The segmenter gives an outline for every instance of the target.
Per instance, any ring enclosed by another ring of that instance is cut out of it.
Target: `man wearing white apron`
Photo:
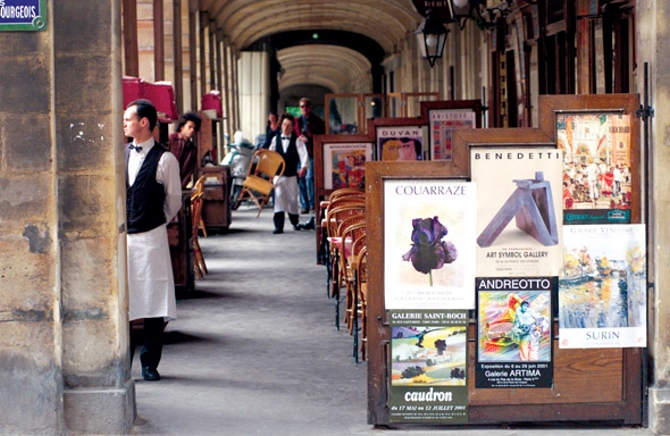
[[[285,162],[285,169],[283,175],[275,183],[274,191],[275,195],[274,206],[274,215],[273,219],[275,227],[273,234],[279,234],[283,233],[286,212],[295,230],[300,230],[298,208],[298,178],[304,176],[309,168],[309,158],[306,144],[298,138],[294,131],[294,116],[287,113],[282,115],[281,134],[274,137],[271,142],[269,149],[281,154]],[[301,165],[298,171],[298,164]]]
[[[157,121],[157,109],[147,100],[137,100],[129,104],[124,114],[124,134],[134,139],[126,148],[126,198],[128,279],[129,299],[129,321],[144,319],[143,338],[144,342],[140,357],[143,379],[156,382],[161,379],[157,369],[162,354],[163,332],[166,322],[176,318],[176,300],[166,224],[172,220],[181,207],[182,197],[179,164],[176,157],[159,144],[155,144],[152,133]],[[131,336],[131,365],[135,346]]]

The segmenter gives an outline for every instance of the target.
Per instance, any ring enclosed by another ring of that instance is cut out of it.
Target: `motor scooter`
[[[237,210],[237,204],[242,188],[242,184],[247,176],[253,155],[258,148],[259,144],[253,144],[248,140],[244,138],[242,131],[236,131],[233,138],[234,142],[228,145],[229,151],[224,157],[220,164],[230,166],[231,174],[231,186],[230,201],[233,210]]]

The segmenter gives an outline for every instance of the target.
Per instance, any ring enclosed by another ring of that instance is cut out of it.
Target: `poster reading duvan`
[[[429,180],[386,180],[384,185],[384,288],[386,309],[474,309],[474,289],[475,253],[474,249],[476,194],[475,184],[468,182],[441,179]]]
[[[477,277],[528,276],[557,276],[561,267],[562,249],[560,242],[562,222],[561,191],[562,167],[562,151],[549,147],[528,146],[524,147],[472,147],[470,156],[472,181],[477,183],[478,197],[476,246],[477,250]]]
[[[468,311],[414,310],[394,311],[387,313],[391,329],[391,345],[390,349],[391,375],[389,390],[389,418],[391,422],[418,423],[438,423],[457,424],[467,422],[467,408],[468,404],[467,387],[467,335]]]
[[[559,281],[559,348],[613,348],[646,346],[646,316],[647,310],[645,229],[643,224],[631,225],[616,224],[612,225],[586,225],[564,226],[564,266]]]

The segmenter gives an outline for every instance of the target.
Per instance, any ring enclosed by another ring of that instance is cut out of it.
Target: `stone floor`
[[[266,209],[257,220],[254,210],[243,205],[233,216],[233,222],[227,234],[199,238],[210,274],[196,284],[196,288],[178,301],[179,319],[170,323],[166,329],[167,341],[159,369],[163,378],[158,382],[146,382],[141,378],[137,357],[133,369],[136,388],[138,418],[132,433],[137,435],[316,436],[377,435],[382,434],[424,436],[447,433],[470,436],[567,435],[649,436],[651,431],[638,428],[596,428],[571,426],[558,428],[459,428],[383,430],[367,425],[366,363],[354,363],[352,356],[352,339],[345,330],[337,331],[334,322],[334,302],[326,297],[325,267],[315,265],[315,231],[294,232],[290,225],[283,235],[272,235],[272,210]]]

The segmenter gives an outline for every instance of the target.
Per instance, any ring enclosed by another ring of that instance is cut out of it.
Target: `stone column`
[[[651,121],[650,135],[651,151],[649,157],[651,161],[651,171],[648,175],[651,198],[649,216],[646,220],[650,227],[653,240],[649,245],[650,249],[648,254],[652,261],[649,280],[654,283],[649,300],[649,369],[650,373],[649,402],[649,426],[655,434],[670,434],[670,343],[670,230],[668,226],[668,211],[670,207],[670,180],[667,170],[670,165],[670,82],[670,59],[667,55],[670,51],[670,29],[667,25],[667,18],[670,14],[670,6],[668,2],[652,0],[638,0],[636,9],[637,49],[637,88],[643,101],[644,89],[644,63],[648,62],[650,79],[650,103],[654,108],[655,114]]]
[[[45,32],[0,32],[0,184],[2,191],[0,214],[0,319],[3,333],[0,337],[0,432],[31,434],[62,434],[70,431],[100,434],[128,433],[134,419],[134,385],[129,377],[127,303],[125,277],[125,227],[120,28],[120,0],[61,0],[49,3]]]

